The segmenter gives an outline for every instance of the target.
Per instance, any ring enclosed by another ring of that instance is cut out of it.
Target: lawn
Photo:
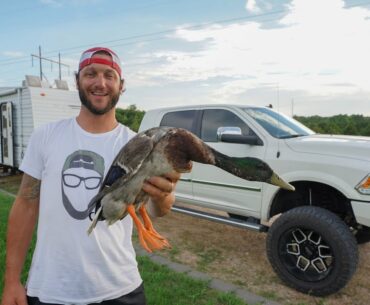
[[[149,258],[140,256],[138,258],[140,271],[144,281],[148,303],[148,305],[186,305],[190,304],[199,305],[243,305],[245,303],[230,293],[222,293],[208,288],[206,281],[195,280],[184,274],[175,272],[164,266],[153,263]],[[0,192],[0,295],[2,295],[3,287],[3,280],[5,268],[5,250],[6,228],[7,221],[13,198]],[[30,252],[27,258],[24,271],[21,280],[25,281],[31,261],[31,254],[34,247],[34,240]]]

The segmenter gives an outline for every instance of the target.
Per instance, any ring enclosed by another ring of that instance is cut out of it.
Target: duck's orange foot
[[[149,217],[146,212],[144,207],[140,208],[140,213],[143,217],[144,225],[140,220],[135,212],[135,208],[132,204],[127,206],[127,211],[131,216],[137,228],[139,240],[141,245],[147,252],[151,253],[155,250],[160,250],[164,248],[169,248],[170,246],[167,240],[158,233],[154,229],[151,222]],[[143,212],[147,216],[143,216]]]
[[[139,208],[139,212],[143,220],[145,228],[149,231],[151,232],[151,234],[160,240],[162,240],[164,244],[165,242],[165,247],[169,248],[171,247],[166,238],[165,238],[157,232],[154,228],[151,220],[148,214],[144,205],[143,205]]]

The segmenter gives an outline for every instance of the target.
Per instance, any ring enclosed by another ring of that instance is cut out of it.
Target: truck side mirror
[[[263,146],[263,142],[262,141],[258,136],[254,135],[247,135],[249,136],[242,135],[242,130],[238,127],[219,127],[217,130],[217,137],[218,141],[223,142],[232,143],[247,144],[252,145]]]

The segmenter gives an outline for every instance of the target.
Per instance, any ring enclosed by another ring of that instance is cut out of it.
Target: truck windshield
[[[262,126],[270,135],[276,138],[283,139],[304,136],[314,134],[314,132],[302,124],[295,120],[282,114],[280,114],[268,108],[250,107],[242,109]]]

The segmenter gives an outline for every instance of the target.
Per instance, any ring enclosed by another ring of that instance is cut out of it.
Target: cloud
[[[265,0],[246,0],[245,9],[248,11],[246,12],[255,13],[261,13],[262,11],[266,12],[267,11],[271,11],[275,6],[275,8],[282,5],[284,6],[284,1],[281,3],[278,2],[274,4],[273,1]]]
[[[202,49],[192,52],[164,50],[151,54],[151,58],[160,58],[165,62],[154,69],[138,69],[137,73],[149,79],[174,82],[207,81],[217,78],[228,78],[225,82],[220,81],[217,88],[212,94],[226,98],[236,98],[249,90],[269,84],[275,88],[278,83],[280,90],[291,91],[302,91],[313,96],[325,97],[346,94],[354,94],[359,91],[368,91],[368,76],[370,69],[368,57],[370,53],[370,14],[368,9],[359,7],[345,8],[343,0],[293,0],[288,7],[287,14],[278,21],[280,26],[275,28],[264,28],[256,20],[228,25],[213,25],[200,29],[192,30],[179,28],[174,37],[184,42],[202,44]],[[335,86],[331,84],[348,84],[345,86]],[[251,6],[255,7],[253,0]]]
[[[252,13],[257,13],[261,11],[261,9],[257,6],[256,1],[257,0],[247,0],[246,3],[245,7],[247,11],[254,12]]]
[[[24,55],[25,54],[19,51],[5,51],[1,53],[3,54],[2,55],[9,57],[16,58],[23,57]]]

